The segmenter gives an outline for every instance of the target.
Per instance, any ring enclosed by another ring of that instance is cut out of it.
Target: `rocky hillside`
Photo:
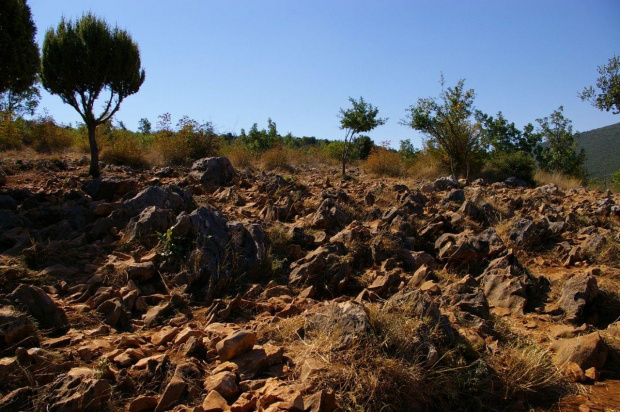
[[[124,410],[129,411],[181,411],[484,410],[612,410],[620,405],[620,359],[620,196],[581,188],[563,191],[552,185],[533,188],[520,187],[516,180],[490,184],[479,180],[468,186],[450,177],[429,181],[376,179],[353,169],[351,179],[341,181],[336,168],[304,166],[280,174],[234,169],[226,158],[201,159],[190,169],[135,170],[125,167],[105,166],[102,180],[90,181],[83,158],[29,159],[14,157],[0,161],[0,345],[0,411],[37,410],[62,411]]]

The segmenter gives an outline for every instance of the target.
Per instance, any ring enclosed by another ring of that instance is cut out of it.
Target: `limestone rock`
[[[191,176],[205,186],[221,186],[228,185],[237,174],[229,159],[225,157],[212,157],[197,160],[193,164],[190,171],[190,176]]]

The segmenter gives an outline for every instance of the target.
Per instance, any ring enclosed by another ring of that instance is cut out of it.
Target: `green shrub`
[[[19,150],[22,146],[22,142],[21,137],[23,133],[23,123],[18,120],[13,120],[11,115],[7,112],[0,112],[0,151],[13,150]]]
[[[365,166],[368,171],[376,175],[383,176],[397,177],[403,175],[404,166],[400,153],[379,147],[372,150],[372,151],[365,163]]]
[[[534,159],[528,154],[522,151],[515,151],[513,152],[500,152],[492,155],[487,164],[489,171],[499,180],[503,180],[509,177],[513,176],[523,180],[529,184],[535,184],[536,164]]]
[[[51,116],[44,114],[36,119],[32,124],[30,129],[24,137],[25,143],[31,146],[36,151],[40,153],[49,153],[61,151],[73,146],[76,135],[75,131],[71,128],[57,125]]]

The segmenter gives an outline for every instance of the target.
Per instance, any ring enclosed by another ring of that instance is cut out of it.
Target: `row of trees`
[[[91,158],[90,175],[99,177],[99,150],[96,136],[97,127],[110,122],[124,99],[138,91],[145,79],[138,47],[127,31],[114,27],[90,13],[75,21],[62,18],[56,29],[51,28],[46,32],[41,58],[34,39],[36,31],[26,0],[4,0],[0,5],[0,46],[3,62],[0,66],[0,87],[2,111],[8,114],[33,112],[38,100],[37,77],[46,90],[57,95],[79,113],[87,129]],[[475,91],[466,88],[462,79],[455,86],[444,89],[445,81],[441,77],[442,92],[435,98],[421,98],[407,109],[407,115],[400,123],[421,132],[427,137],[426,150],[446,165],[452,173],[469,178],[486,156],[492,159],[507,159],[507,164],[516,169],[530,167],[534,160],[545,170],[583,177],[584,152],[577,152],[571,122],[562,115],[562,106],[548,117],[537,119],[538,127],[529,124],[520,130],[506,120],[500,111],[495,118],[474,109]],[[362,135],[385,123],[389,119],[378,117],[378,109],[360,97],[359,101],[349,97],[352,107],[339,111],[340,125],[345,132],[341,154],[343,176],[354,149],[372,145],[370,139]],[[614,55],[607,65],[599,67],[599,77],[596,85],[583,90],[579,96],[602,110],[620,113],[620,59]],[[263,152],[278,143],[299,144],[290,134],[283,137],[278,134],[275,123],[269,119],[268,129],[260,131],[255,124],[247,134],[242,130],[241,140],[252,152]],[[192,135],[212,136],[212,129],[187,121],[179,130],[190,130]],[[403,152],[414,154],[410,144],[404,142]],[[95,113],[95,105],[103,105],[101,113]],[[140,127],[151,129],[147,120]]]

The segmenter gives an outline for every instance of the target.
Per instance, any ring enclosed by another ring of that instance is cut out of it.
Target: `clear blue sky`
[[[154,126],[160,113],[171,112],[174,122],[185,114],[199,121],[212,121],[219,132],[237,132],[257,122],[260,128],[266,127],[268,116],[276,122],[279,132],[342,140],[337,114],[340,107],[349,107],[348,97],[362,97],[379,108],[379,114],[390,121],[369,134],[375,142],[390,140],[396,148],[400,140],[409,139],[420,148],[421,134],[398,124],[408,106],[421,97],[437,96],[440,92],[439,78],[442,71],[449,87],[462,78],[477,92],[476,107],[492,115],[500,111],[519,127],[551,113],[562,104],[576,131],[584,131],[620,122],[620,116],[602,112],[577,98],[578,91],[595,83],[598,67],[620,52],[620,0],[413,1],[365,0],[248,0],[244,1],[202,0],[53,0],[28,0],[38,30],[37,39],[41,45],[46,29],[56,27],[62,16],[74,19],[89,11],[128,31],[139,45],[147,79],[138,93],[125,99],[116,118],[135,131],[140,118],[147,117]],[[78,114],[58,97],[44,93],[40,108],[46,108],[56,120],[65,123],[81,121]]]

